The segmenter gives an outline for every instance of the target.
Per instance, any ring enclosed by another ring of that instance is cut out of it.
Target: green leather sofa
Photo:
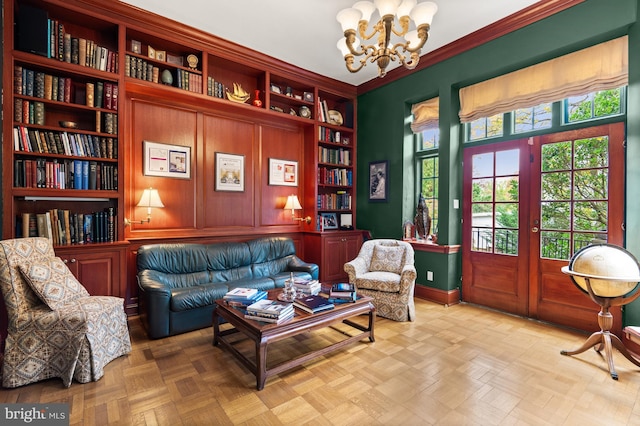
[[[283,237],[266,237],[244,242],[229,242],[209,244],[183,244],[177,243],[144,245],[139,248],[137,258],[140,315],[150,338],[154,339],[212,326],[212,313],[216,300],[222,298],[231,288],[244,287],[266,290],[283,287],[292,272],[296,278],[318,279],[319,268],[316,264],[306,263],[296,256],[295,247],[291,239]]]

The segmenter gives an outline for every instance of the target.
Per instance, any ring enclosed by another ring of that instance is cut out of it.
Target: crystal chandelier
[[[353,73],[357,72],[365,66],[367,61],[376,62],[378,66],[378,76],[383,78],[386,74],[386,67],[393,61],[397,61],[408,69],[412,69],[416,67],[419,61],[420,52],[428,38],[428,34],[433,17],[437,11],[437,4],[428,1],[417,4],[417,0],[374,0],[374,2],[366,1],[360,1],[354,4],[352,8],[343,9],[337,14],[336,18],[341,25],[345,36],[339,40],[337,45],[343,54],[345,59],[347,69]],[[379,21],[372,23],[372,30],[368,29],[371,16],[377,8],[380,17]],[[371,39],[377,35],[377,44],[361,45],[360,39],[366,41]],[[393,43],[391,39],[392,34],[405,39]],[[363,56],[359,65],[355,65],[355,56]],[[412,22],[415,26],[415,30],[409,30]],[[356,37],[356,28],[360,38]]]

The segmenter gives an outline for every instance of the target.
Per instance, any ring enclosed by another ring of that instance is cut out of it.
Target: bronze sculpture
[[[416,214],[414,218],[414,222],[419,239],[426,240],[429,235],[431,227],[431,218],[429,214],[429,210],[426,204],[424,197],[420,193],[419,201],[416,210]]]

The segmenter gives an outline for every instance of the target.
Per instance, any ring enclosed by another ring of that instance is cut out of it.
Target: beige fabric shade
[[[412,113],[414,118],[411,124],[411,128],[414,133],[419,133],[425,130],[438,127],[439,121],[439,96],[414,105],[412,107]]]
[[[487,117],[521,108],[533,107],[542,103],[558,101],[567,97],[620,87],[628,84],[628,37],[625,36],[507,74],[460,89],[461,110],[459,115],[461,122],[470,122],[483,117]]]

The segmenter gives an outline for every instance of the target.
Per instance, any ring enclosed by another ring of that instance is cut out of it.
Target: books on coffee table
[[[354,302],[356,299],[356,290],[354,284],[350,283],[337,283],[333,284],[329,293],[329,300],[333,302],[341,303],[350,302]]]
[[[319,295],[310,295],[304,297],[298,298],[294,300],[293,305],[307,312],[312,313],[316,313],[324,310],[333,309],[335,305],[327,299]]]
[[[246,310],[245,318],[260,321],[272,323],[280,323],[293,317],[294,313],[293,305],[291,303],[283,302],[276,300],[268,300],[264,299],[256,302],[248,306]]]
[[[245,288],[239,287],[231,290],[224,295],[223,298],[230,306],[245,308],[259,300],[263,300],[267,298],[267,292],[255,289]]]

